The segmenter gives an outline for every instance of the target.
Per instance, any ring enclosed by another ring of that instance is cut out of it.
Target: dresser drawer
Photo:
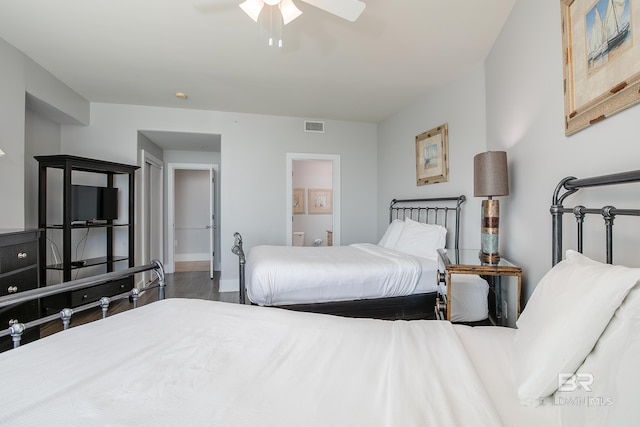
[[[0,275],[0,296],[3,296],[36,288],[38,287],[37,278],[38,276],[37,265],[33,265],[33,266],[10,273]]]
[[[132,278],[126,278],[116,281],[110,282],[100,285],[71,292],[71,303],[73,308],[93,301],[97,301],[101,298],[114,296],[132,290]]]
[[[0,247],[0,273],[4,273],[37,264],[37,241],[32,241],[30,242],[26,242]]]
[[[26,323],[33,320],[36,320],[39,316],[38,300],[34,300],[8,307],[0,308],[0,329],[6,329],[13,323],[17,322],[22,323]]]

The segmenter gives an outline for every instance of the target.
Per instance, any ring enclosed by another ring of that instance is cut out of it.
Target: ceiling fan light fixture
[[[238,6],[252,19],[257,23],[261,11],[264,6],[264,2],[261,0],[246,0]]]
[[[281,0],[279,6],[282,16],[284,26],[290,22],[295,19],[303,13],[295,6],[292,0]]]
[[[267,5],[274,6],[281,2],[281,0],[263,0]]]

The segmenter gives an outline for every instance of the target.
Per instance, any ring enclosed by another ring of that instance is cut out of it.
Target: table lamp
[[[478,154],[474,158],[474,197],[489,197],[482,201],[481,218],[481,247],[479,256],[482,262],[496,264],[501,260],[498,249],[499,243],[499,201],[492,198],[496,196],[505,196],[509,194],[507,161],[506,152],[502,151],[490,151]]]

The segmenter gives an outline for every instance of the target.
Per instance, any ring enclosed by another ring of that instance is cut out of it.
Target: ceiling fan
[[[283,22],[284,26],[302,14],[302,13],[295,5],[292,0],[246,0],[239,5],[256,23],[265,4],[272,7],[278,6],[282,15]],[[330,13],[349,21],[354,22],[360,15],[365,8],[365,3],[359,0],[301,0],[311,5]]]

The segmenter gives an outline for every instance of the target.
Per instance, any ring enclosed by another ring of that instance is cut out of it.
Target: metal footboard
[[[589,208],[580,205],[566,208],[563,204],[566,198],[584,188],[615,185],[640,182],[640,170],[632,171],[581,179],[571,176],[563,179],[557,186],[554,192],[550,210],[552,217],[552,236],[553,240],[552,253],[552,266],[561,261],[563,249],[563,227],[562,218],[565,213],[575,215],[577,230],[577,248],[579,252],[583,252],[583,226],[586,215],[592,215],[601,216],[604,221],[606,236],[606,263],[613,264],[613,228],[615,216],[640,216],[640,209],[618,209],[612,206],[606,206],[599,208]]]
[[[135,288],[130,291],[111,297],[104,297],[95,302],[73,308],[66,308],[55,314],[25,323],[15,323],[7,329],[0,331],[0,338],[11,334],[14,348],[18,347],[24,332],[30,329],[58,319],[62,320],[64,329],[68,329],[73,314],[100,306],[102,310],[102,318],[106,317],[110,302],[126,298],[130,298],[133,303],[133,309],[137,308],[139,293],[148,289],[158,288],[158,300],[164,299],[166,282],[163,267],[159,260],[152,260],[150,264],[131,268],[48,286],[0,297],[0,309],[12,305],[35,300],[53,295],[90,287],[132,276],[138,273],[151,270],[156,273],[158,280],[147,287],[142,289]]]

